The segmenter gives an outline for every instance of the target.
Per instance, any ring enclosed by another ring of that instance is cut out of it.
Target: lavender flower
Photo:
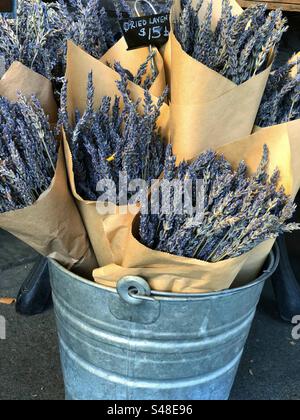
[[[162,205],[159,209],[159,214],[142,214],[140,221],[140,239],[143,244],[153,249],[181,256],[198,259],[210,262],[216,262],[242,255],[266,240],[275,238],[282,233],[300,229],[300,225],[286,222],[292,218],[295,209],[293,202],[285,193],[283,187],[278,187],[280,176],[278,169],[270,178],[268,174],[269,156],[269,149],[265,146],[261,162],[255,174],[249,177],[247,173],[247,167],[243,161],[235,171],[225,158],[212,151],[204,152],[194,161],[189,164],[185,162],[179,166],[175,166],[175,159],[169,146],[165,163],[164,178],[169,181],[180,180],[203,180],[203,198],[204,206],[202,219],[196,212],[192,218],[186,214],[177,212],[174,197],[171,193],[170,204],[171,212],[166,213]],[[195,201],[197,197],[194,193],[193,200]]]
[[[295,56],[284,65],[274,69],[270,76],[258,113],[256,124],[260,127],[267,127],[295,120],[300,118],[300,59]]]
[[[122,34],[114,34],[111,28],[111,23],[101,0],[88,0],[84,2],[80,0],[71,0],[68,5],[62,0],[47,4],[40,0],[19,0],[16,20],[8,20],[0,15],[0,55],[5,58],[6,69],[16,60],[51,80],[55,80],[62,77],[65,71],[67,40],[71,40],[90,54],[96,58],[100,58],[108,49],[112,47],[117,39]]]
[[[113,0],[113,1],[118,18],[121,19],[124,17],[132,17],[136,16],[135,8],[130,6],[130,2],[126,0]],[[151,0],[152,5],[158,14],[169,13],[172,6],[173,0],[159,1]],[[140,14],[145,16],[153,14],[153,10],[148,3],[141,0],[138,5]]]
[[[88,0],[83,4],[81,0],[71,0],[72,9],[68,8],[63,0],[58,0],[58,13],[64,29],[64,37],[71,40],[95,58],[99,59],[110,49],[121,36],[121,33],[113,33],[111,22],[103,6],[103,0]],[[106,63],[111,67],[115,69],[121,76],[126,73],[130,80],[146,89],[150,88],[157,76],[157,72],[153,71],[150,77],[144,77],[148,69],[148,65],[154,58],[155,53],[151,53],[144,64],[143,62],[136,76],[131,74],[127,69],[123,69],[120,63]],[[123,2],[123,9],[125,6],[125,2]]]
[[[25,97],[20,96],[18,101],[14,103],[9,102],[6,98],[0,96],[0,134],[1,138],[0,151],[0,213],[20,209],[32,205],[40,196],[44,192],[49,188],[54,175],[57,158],[57,142],[53,132],[50,127],[48,120],[37,99],[32,96],[30,104]]]
[[[204,19],[200,20],[198,13],[203,4],[202,0],[195,9],[191,0],[183,0],[182,5],[182,10],[175,24],[175,34],[185,52],[194,58],[237,84],[241,84],[265,69],[268,63],[269,54],[276,51],[283,34],[287,29],[286,21],[280,10],[272,11],[268,14],[266,6],[258,5],[245,10],[238,16],[234,16],[229,0],[223,0],[222,14],[215,31],[212,30],[212,1],[208,6]]]
[[[128,180],[143,179],[149,183],[160,175],[163,169],[164,153],[165,147],[156,124],[160,113],[160,109],[167,94],[167,90],[156,106],[152,101],[150,94],[146,90],[143,105],[141,101],[133,102],[128,89],[128,79],[125,73],[117,84],[124,104],[125,109],[121,110],[120,97],[113,98],[104,97],[99,108],[94,110],[94,90],[92,74],[88,77],[87,100],[87,107],[80,119],[77,114],[77,122],[73,129],[69,124],[66,103],[66,82],[62,91],[61,100],[60,120],[66,131],[73,159],[76,186],[79,193],[85,200],[98,200],[97,185],[100,180],[112,180],[118,188],[119,182],[119,172],[126,172]],[[139,110],[143,106],[143,113]],[[130,200],[130,196],[125,198]]]
[[[29,0],[19,0],[18,5],[16,19],[11,21],[0,15],[0,55],[4,57],[6,69],[16,60],[21,62],[28,67],[48,78],[52,80],[56,67],[60,65],[64,51],[64,46],[65,40],[62,25],[57,12],[55,4],[47,4],[40,0],[33,1]]]
[[[19,61],[28,67],[51,80],[55,83],[57,98],[61,87],[61,79],[65,72],[67,49],[67,40],[71,40],[95,58],[100,59],[121,37],[121,31],[113,31],[113,23],[103,6],[103,0],[70,0],[68,5],[62,0],[47,4],[40,0],[19,0],[16,20],[8,20],[0,15],[0,56],[4,61],[6,71],[14,61]],[[154,70],[151,76],[144,78],[149,63],[155,57],[151,54],[145,63],[143,63],[137,75],[133,75],[134,82],[149,90],[158,73]]]
[[[155,59],[156,53],[153,49],[150,53],[145,62],[141,64],[140,68],[138,70],[136,75],[134,75],[128,70],[123,67],[120,62],[116,62],[113,66],[109,63],[106,64],[116,71],[121,77],[126,78],[130,81],[142,87],[143,89],[148,90],[151,88],[158,75],[157,69],[152,67],[152,60]],[[146,75],[149,69],[150,71],[149,75]]]
[[[72,7],[71,8],[67,6],[64,0],[58,0],[57,5],[58,13],[63,29],[65,39],[71,40],[77,45],[84,49],[89,54],[98,59],[102,57],[115,43],[117,36],[113,32],[110,20],[103,5],[103,0],[87,0],[83,3],[82,0],[73,0],[70,2]]]

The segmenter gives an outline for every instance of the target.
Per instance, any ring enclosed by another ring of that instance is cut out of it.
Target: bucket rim
[[[269,279],[275,272],[278,267],[280,259],[280,252],[278,244],[276,242],[268,257],[262,274],[254,281],[246,285],[232,289],[227,289],[220,291],[205,293],[177,293],[156,291],[152,290],[151,293],[151,297],[160,299],[173,300],[195,299],[196,300],[214,297],[219,297],[237,294],[238,293],[255,287]],[[99,284],[90,280],[85,279],[76,274],[71,272],[54,260],[48,257],[49,262],[61,271],[82,283],[87,284],[88,286],[118,294],[117,288],[113,288]]]

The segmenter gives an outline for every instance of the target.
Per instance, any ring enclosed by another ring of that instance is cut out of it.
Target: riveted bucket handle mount
[[[133,323],[148,325],[154,323],[159,319],[161,310],[160,305],[160,301],[151,297],[151,290],[149,285],[142,277],[128,276],[121,279],[117,284],[117,295],[113,294],[111,296],[109,304],[109,308],[110,312],[116,319]]]
[[[126,276],[121,279],[117,284],[117,291],[121,299],[127,303],[134,305],[140,305],[146,301],[156,301],[151,296],[151,290],[149,285],[143,278],[135,276]]]

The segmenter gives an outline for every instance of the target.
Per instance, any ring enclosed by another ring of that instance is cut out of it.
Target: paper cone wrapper
[[[271,62],[266,70],[242,84],[238,85],[194,59],[185,52],[172,31],[164,53],[166,64],[167,73],[171,83],[171,99],[170,116],[171,136],[174,147],[174,152],[177,156],[178,160],[195,158],[200,152],[209,148],[214,148],[251,134],[256,117],[271,69]],[[218,20],[221,8],[217,7],[222,3],[217,1],[214,5],[214,23]]]
[[[125,209],[126,214],[122,214],[123,208],[115,205],[112,214],[103,215],[97,211],[97,202],[84,200],[80,196],[77,192],[76,187],[73,169],[73,164],[71,152],[67,141],[64,135],[64,143],[65,155],[68,173],[69,182],[71,186],[72,194],[75,199],[85,225],[89,237],[98,262],[99,267],[114,262],[121,262],[126,245],[126,241],[128,234],[134,215]],[[139,212],[137,208],[136,213]]]
[[[68,109],[70,122],[74,124],[74,113],[76,109],[82,113],[86,110],[87,90],[87,85],[88,75],[92,70],[93,74],[93,81],[95,89],[95,108],[98,108],[101,103],[104,96],[109,96],[113,98],[115,96],[121,96],[116,84],[116,81],[120,79],[119,74],[100,61],[94,58],[78,47],[71,41],[68,42],[67,65],[66,76],[68,83]],[[161,130],[163,138],[169,137],[169,106],[163,105],[157,125]],[[131,93],[131,97],[134,101],[144,98],[145,90],[131,82],[128,82],[128,88]],[[152,94],[153,100],[156,104],[159,98]]]
[[[52,84],[48,79],[28,68],[19,62],[14,62],[0,80],[0,96],[4,96],[13,102],[17,100],[19,91],[29,99],[34,94],[39,100],[44,110],[49,117],[50,123],[55,123],[57,120],[57,105],[54,98]]]
[[[105,65],[109,64],[112,65],[116,62],[120,62],[123,68],[130,71],[134,75],[136,75],[141,65],[146,62],[149,55],[149,48],[141,48],[134,50],[128,51],[128,47],[124,37],[123,37],[99,60]],[[164,62],[162,57],[158,50],[155,47],[154,50],[156,53],[154,60],[158,75],[154,82],[149,90],[151,94],[157,97],[161,96],[166,86],[166,80],[164,68]],[[150,66],[148,66],[148,70],[144,78],[151,75],[150,71],[149,73]]]
[[[269,240],[261,244],[248,253],[237,258],[230,259],[215,263],[211,263],[188,258],[175,256],[170,254],[152,250],[140,244],[136,238],[137,226],[134,227],[135,236],[131,230],[129,234],[126,251],[121,265],[114,264],[95,270],[93,275],[96,282],[109,287],[116,287],[117,282],[123,277],[129,275],[140,276],[146,279],[153,290],[181,293],[202,293],[218,291],[234,287],[242,286],[254,280],[258,277],[269,254],[274,244],[274,240]],[[286,192],[294,197],[299,189],[300,185],[300,161],[299,121],[280,126],[263,129],[250,136],[223,146],[217,149],[218,153],[224,155],[232,164],[236,168],[242,159],[246,161],[250,174],[255,172],[261,160],[264,145],[268,145],[270,152],[270,158],[269,173],[272,174],[275,168],[280,168],[282,176],[281,183],[286,187]],[[137,219],[135,225],[139,223]]]
[[[300,188],[300,120],[285,123],[280,125],[257,129],[252,135],[220,147],[216,150],[223,155],[236,167],[242,159],[246,161],[250,171],[254,171],[258,166],[261,159],[263,146],[267,144],[270,154],[270,160],[269,171],[270,175],[277,167],[280,171],[281,175],[280,183],[285,187],[287,194],[295,198]]]
[[[64,137],[64,145],[68,176],[72,191],[81,214],[100,267],[112,263],[121,263],[129,231],[134,215],[139,211],[132,206],[131,211],[124,211],[126,208],[116,206],[114,213],[106,216],[98,213],[97,208],[97,202],[92,202],[84,200],[77,194],[73,168],[72,157],[68,143]],[[86,108],[88,74],[93,70],[93,79],[95,91],[95,108],[99,107],[103,97],[108,96],[112,97],[121,95],[117,88],[116,82],[120,77],[117,73],[100,61],[95,59],[80,48],[69,42],[68,48],[67,69],[66,77],[68,81],[68,109],[70,122],[74,124],[73,117],[76,109],[83,113]],[[169,110],[167,105],[163,105],[158,123],[164,137],[168,137],[169,129]],[[136,100],[144,97],[144,90],[130,81],[127,88],[130,90],[132,99]],[[158,98],[152,95],[154,102],[157,102]]]
[[[223,154],[233,165],[236,168],[241,160],[244,159],[249,168],[250,172],[254,172],[258,166],[261,159],[262,149],[265,144],[268,146],[270,154],[269,174],[271,175],[277,167],[280,171],[281,175],[280,184],[284,186],[287,194],[295,199],[300,187],[300,120],[296,120],[291,122],[271,127],[260,129],[252,135],[233,143],[222,146],[218,149],[218,153]],[[264,248],[257,247],[251,252],[251,256],[241,270],[234,283],[234,287],[242,286],[254,279],[253,273],[255,273],[257,268],[261,269],[260,260],[264,262],[267,258],[274,244],[274,240],[266,241]]]
[[[90,278],[93,269],[97,265],[81,218],[68,186],[63,153],[63,148],[60,147],[56,171],[54,178],[50,187],[37,201],[34,205],[18,210],[0,214],[0,227],[4,229],[26,243],[38,252],[46,257],[54,259],[68,269],[72,270],[81,275]]]
[[[8,231],[43,255],[55,259],[65,267],[74,271],[78,274],[90,278],[92,271],[97,265],[84,225],[73,198],[69,191],[62,146],[59,153],[55,176],[49,189],[39,199],[35,204],[29,207],[11,212],[0,214],[0,227]],[[53,124],[57,122],[57,106],[54,96],[51,82],[46,78],[28,68],[19,62],[14,62],[0,80],[0,95],[6,97],[11,101],[17,101],[19,91],[29,99],[33,94],[38,98],[45,112],[49,117],[49,122]]]
[[[228,289],[239,275],[239,282],[255,279],[264,264],[265,259],[262,255],[269,254],[272,247],[272,243],[265,243],[260,245],[256,250],[255,255],[251,252],[238,258],[222,261],[217,263],[210,263],[194,259],[176,256],[170,254],[152,250],[144,246],[136,240],[132,232],[130,232],[127,242],[126,254],[122,265],[113,264],[94,270],[93,276],[96,282],[105,286],[115,288],[118,282],[122,277],[129,276],[139,276],[145,279],[149,284],[152,290],[164,292],[183,293],[206,293]],[[249,271],[249,260],[256,265],[256,272],[252,267],[250,278]]]
[[[164,61],[167,84],[171,87],[171,69],[172,55],[171,51],[172,47],[172,41],[168,41],[160,50],[162,56]],[[222,6],[223,0],[213,0],[212,19],[212,28],[215,28],[221,16],[222,10]],[[179,16],[181,9],[181,4],[180,0],[174,0],[172,9],[171,14],[171,27],[176,16]],[[233,14],[236,15],[240,14],[243,10],[236,1],[230,0],[233,9],[232,10]],[[204,17],[208,5],[211,0],[203,0],[203,5],[199,12],[200,20]],[[192,2],[195,8],[196,8],[199,2],[198,0],[193,0]]]

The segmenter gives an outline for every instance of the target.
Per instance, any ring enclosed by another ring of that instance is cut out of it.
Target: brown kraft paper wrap
[[[122,265],[112,264],[94,271],[93,275],[96,282],[109,287],[116,287],[117,282],[123,277],[129,275],[140,276],[146,279],[153,290],[181,293],[202,293],[218,291],[229,288],[233,285],[240,286],[255,280],[260,273],[267,257],[274,244],[274,239],[264,242],[248,253],[239,257],[215,263],[204,262],[199,260],[176,256],[149,249],[138,242],[134,235],[130,232]],[[269,173],[271,174],[276,167],[280,168],[282,175],[281,183],[286,187],[286,192],[294,197],[300,186],[300,173],[299,169],[300,159],[300,144],[297,140],[299,131],[298,122],[283,125],[280,129],[280,133],[269,128],[261,130],[253,135],[243,139],[223,146],[217,149],[218,153],[222,154],[236,167],[241,160],[245,160],[251,173],[255,172],[261,160],[264,144],[268,145],[270,152],[270,160]],[[138,217],[135,221],[133,229],[136,233]]]
[[[49,189],[39,198],[35,204],[26,208],[10,212],[0,214],[0,227],[9,232],[26,243],[44,256],[52,258],[56,260],[67,268],[72,269],[77,273],[90,278],[92,271],[97,265],[84,225],[73,198],[69,191],[62,146],[60,148],[55,176]],[[57,107],[54,97],[51,82],[45,78],[18,62],[14,62],[0,81],[0,95],[7,97],[10,101],[17,101],[18,91],[30,98],[33,94],[39,99],[51,123],[55,123],[57,119]]]
[[[298,193],[299,187],[297,181],[297,176],[300,171],[300,157],[299,153],[300,135],[300,119],[296,119],[298,120],[291,121],[276,125],[268,127],[262,128],[258,126],[254,126],[253,133],[255,134],[250,138],[260,138],[262,135],[266,142],[270,139],[279,139],[276,141],[284,141],[289,143],[291,155],[289,157],[291,164],[292,172],[295,178],[293,184],[286,192],[291,195],[294,199]],[[299,73],[296,64],[291,71],[291,75],[294,79]],[[300,59],[300,53],[298,53],[289,61],[294,63],[295,58]],[[282,155],[283,163],[287,158],[287,156]],[[283,177],[285,172],[284,167],[283,167],[281,172]],[[256,134],[261,131],[263,132],[260,134]]]
[[[17,101],[18,93],[20,92],[28,98],[34,95],[38,98],[44,110],[49,117],[49,121],[54,124],[57,120],[57,105],[54,98],[52,84],[47,78],[33,71],[19,62],[14,62],[0,80],[0,96],[4,96],[11,101]]]
[[[115,207],[115,214],[106,215],[102,215],[97,212],[97,203],[83,200],[79,195],[76,190],[73,168],[72,157],[68,143],[64,137],[64,144],[66,161],[69,180],[73,195],[75,198],[81,214],[100,267],[112,263],[121,263],[129,228],[131,225],[134,215],[129,212],[126,214],[120,214],[122,207]],[[95,59],[73,43],[69,42],[68,47],[67,68],[66,77],[68,81],[68,95],[67,102],[70,122],[73,123],[73,117],[76,109],[82,113],[86,110],[87,86],[88,75],[92,70],[95,92],[95,107],[99,106],[104,96],[121,96],[115,83],[119,78],[118,74],[100,61]],[[168,130],[169,110],[167,105],[163,105],[158,123],[164,137],[168,137]],[[144,90],[130,81],[128,87],[131,92],[132,99],[135,100],[144,96]],[[153,100],[156,102],[157,98],[152,96]],[[136,215],[137,209],[134,210]]]
[[[105,54],[101,57],[100,61],[104,64],[108,64],[112,65],[116,62],[120,62],[123,67],[128,70],[134,75],[136,75],[140,67],[147,59],[149,55],[149,48],[141,48],[134,50],[128,51],[127,48],[128,48],[124,37],[123,37]],[[161,96],[166,86],[166,82],[163,59],[160,53],[155,48],[156,54],[154,60],[158,75],[151,87],[149,91],[152,95],[157,97]],[[149,65],[148,67],[148,71],[145,76],[146,78],[149,74]]]
[[[268,68],[264,71],[242,84],[238,85],[197,61],[184,52],[172,31],[170,36],[169,43],[166,47],[164,56],[166,64],[167,72],[171,81],[171,97],[170,116],[171,136],[174,147],[174,152],[177,156],[178,160],[194,158],[202,151],[209,148],[213,148],[248,135],[252,132],[253,126],[271,69],[271,58]],[[221,2],[217,1],[214,5],[213,22],[216,23],[221,11]],[[237,12],[242,9],[233,2]],[[172,15],[176,15],[176,7]]]
[[[63,152],[63,147],[60,148],[55,176],[49,189],[40,196],[36,203],[31,206],[18,210],[0,214],[0,227],[6,230],[33,248],[42,255],[54,259],[68,269],[86,277],[90,278],[93,269],[97,264],[93,253],[80,215],[68,187]]]
[[[254,171],[258,165],[261,158],[261,152],[265,143],[268,147],[270,152],[270,162],[269,171],[270,175],[278,166],[281,174],[280,184],[284,186],[287,194],[294,199],[299,191],[300,185],[300,120],[296,120],[291,122],[271,127],[261,129],[252,135],[241,140],[224,146],[218,149],[218,152],[223,154],[236,168],[242,156],[251,171]],[[234,282],[234,287],[242,286],[253,279],[253,270],[259,272],[274,244],[274,239],[261,244],[263,248],[258,247],[251,251],[251,257],[249,258]]]
[[[237,166],[239,158],[239,153],[243,153],[247,158],[247,164],[252,159],[252,167],[258,163],[257,150],[263,143],[268,145],[272,154],[275,149],[271,144],[277,142],[279,147],[277,148],[278,156],[275,161],[281,162],[278,166],[281,172],[281,183],[286,187],[286,193],[295,198],[298,193],[300,186],[300,158],[299,154],[300,136],[300,119],[265,128],[255,127],[253,135],[243,141],[237,143],[243,144],[242,151],[239,146],[236,151],[231,145],[224,146],[223,151],[225,155],[229,154],[232,162]],[[242,286],[247,278],[247,272],[252,268],[252,262],[250,258],[239,279],[234,283],[234,287]],[[293,70],[294,78],[297,73],[296,65]],[[270,241],[270,250],[273,245],[274,241]],[[269,251],[267,247],[265,255]],[[300,57],[300,53],[296,56]]]

